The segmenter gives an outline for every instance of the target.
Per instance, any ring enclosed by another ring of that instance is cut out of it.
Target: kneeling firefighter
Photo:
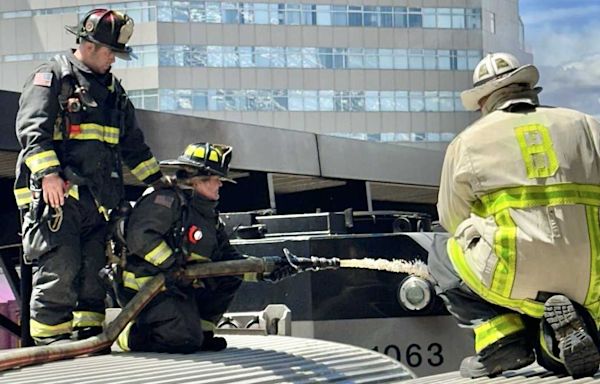
[[[163,169],[175,171],[175,177],[171,186],[158,189],[142,197],[132,210],[127,221],[125,238],[129,252],[122,275],[118,294],[121,305],[130,300],[150,277],[164,271],[168,277],[188,264],[235,260],[250,257],[240,253],[230,243],[223,224],[220,220],[216,208],[222,181],[235,182],[227,177],[233,149],[229,146],[206,143],[190,144],[177,159],[160,162]],[[214,336],[215,325],[232,301],[243,280],[242,276],[222,276],[192,281],[168,280],[166,289],[155,297],[140,314],[134,322],[129,323],[116,341],[122,350],[180,353],[191,353],[201,350],[219,351],[225,348],[227,344],[224,338]],[[288,264],[282,264],[266,276],[243,276],[248,280],[265,280],[274,282],[294,273],[294,269]]]

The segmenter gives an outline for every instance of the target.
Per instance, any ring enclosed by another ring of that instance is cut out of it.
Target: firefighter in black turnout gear
[[[162,188],[145,195],[136,204],[129,216],[125,235],[129,252],[122,275],[121,304],[131,299],[150,277],[164,271],[168,275],[188,264],[233,260],[251,257],[242,254],[231,245],[216,209],[222,180],[233,181],[227,178],[233,148],[228,146],[205,143],[190,144],[178,159],[161,162],[161,166],[175,170],[175,179],[171,188]],[[145,351],[179,353],[191,353],[201,350],[219,351],[227,347],[224,338],[214,336],[215,325],[232,301],[237,290],[242,282],[242,276],[224,276],[196,280],[192,282],[167,281],[167,289],[156,296],[139,315],[136,320],[128,325],[118,338],[119,347],[126,351]],[[247,281],[265,280],[275,282],[296,272],[285,262],[267,276],[245,275]]]
[[[122,161],[140,181],[150,184],[159,181],[162,175],[158,164],[151,152],[136,121],[134,108],[119,81],[109,72],[116,57],[131,59],[131,48],[126,45],[133,31],[133,20],[121,13],[104,9],[95,9],[86,14],[77,26],[65,28],[77,36],[78,49],[58,55],[35,70],[24,85],[16,122],[16,133],[22,148],[17,161],[15,192],[17,204],[24,211],[23,244],[25,261],[36,262],[39,267],[33,278],[30,327],[31,335],[38,345],[74,338],[85,338],[101,332],[105,306],[105,291],[97,273],[105,264],[106,213],[118,205],[123,196]]]

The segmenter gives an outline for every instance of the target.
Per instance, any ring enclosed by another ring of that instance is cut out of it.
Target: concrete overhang
[[[434,204],[437,200],[437,192],[440,172],[443,159],[443,152],[398,145],[368,142],[298,131],[190,116],[142,110],[138,110],[137,116],[148,143],[159,160],[177,157],[188,143],[203,141],[228,144],[234,147],[232,166],[234,177],[243,177],[250,172],[265,172],[271,175],[274,193],[283,194],[342,186],[350,180],[369,182],[371,199],[385,201]],[[18,93],[0,90],[0,177],[13,178],[19,145],[14,134],[14,123],[18,106]],[[126,171],[126,183],[137,184],[136,180]]]

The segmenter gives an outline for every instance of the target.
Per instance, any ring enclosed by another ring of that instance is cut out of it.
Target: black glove
[[[292,276],[300,271],[284,257],[278,256],[270,256],[262,258],[269,263],[273,263],[276,265],[271,272],[262,275],[262,280],[267,281],[274,283],[291,276]]]

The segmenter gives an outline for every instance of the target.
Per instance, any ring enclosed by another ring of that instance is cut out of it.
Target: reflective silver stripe
[[[106,316],[102,313],[87,311],[73,311],[73,327],[82,327],[97,326],[101,326]]]
[[[144,254],[144,259],[149,262],[156,266],[162,264],[167,258],[171,256],[173,252],[172,252],[171,248],[167,245],[165,241],[161,241],[157,246],[145,255]]]
[[[143,181],[148,177],[159,172],[160,170],[157,160],[153,157],[149,159],[140,163],[134,168],[130,171],[138,180]]]
[[[25,163],[34,174],[44,170],[51,167],[61,165],[54,150],[48,150],[30,156],[25,159]]]

